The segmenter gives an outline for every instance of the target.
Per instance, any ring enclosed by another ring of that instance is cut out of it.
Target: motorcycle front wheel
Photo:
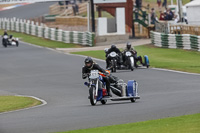
[[[96,91],[96,87],[92,86],[91,86],[89,90],[90,97],[90,101],[91,105],[94,105],[92,106],[96,105],[97,101]]]
[[[16,42],[16,47],[20,46],[19,45],[19,42]]]
[[[116,60],[111,60],[112,68],[112,72],[116,72],[117,62]]]
[[[6,41],[2,41],[3,46],[6,47],[7,47],[7,42]]]
[[[129,59],[129,65],[132,72],[134,69],[134,59],[135,58],[131,57]]]

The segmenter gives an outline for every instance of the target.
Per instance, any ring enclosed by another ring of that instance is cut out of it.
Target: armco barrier
[[[200,51],[200,36],[193,35],[187,34],[165,34],[157,32],[155,32],[151,31],[150,36],[151,36],[151,40],[152,44],[156,45],[154,46],[169,48],[177,48],[196,50]]]
[[[18,19],[14,18],[9,19],[5,18],[0,18],[0,29],[7,30],[24,33],[35,36],[40,37],[41,37],[52,40],[57,41],[68,43],[79,44],[81,45],[94,46],[94,42],[95,37],[94,33],[88,32],[70,31],[66,31],[59,29],[51,28],[44,26],[44,24],[39,25],[38,23],[34,24],[34,22],[27,20]]]

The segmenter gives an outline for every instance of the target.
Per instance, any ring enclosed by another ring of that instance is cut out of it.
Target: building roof
[[[187,7],[200,6],[200,0],[193,0],[193,1],[186,4],[185,6]]]

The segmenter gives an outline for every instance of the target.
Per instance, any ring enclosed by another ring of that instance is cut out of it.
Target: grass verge
[[[10,111],[21,109],[22,109],[30,107],[36,106],[41,104],[41,101],[39,101],[33,98],[28,97],[14,96],[0,96],[0,113]]]
[[[69,44],[62,42],[54,41],[47,39],[34,36],[25,34],[24,33],[20,33],[11,31],[8,31],[9,36],[10,35],[13,35],[14,37],[18,37],[21,41],[33,44],[40,46],[52,48],[71,48],[82,47],[82,46],[74,44],[71,44],[67,43]],[[4,34],[3,33],[3,30],[0,30],[0,35]]]
[[[110,126],[102,127],[87,129],[76,130],[64,132],[59,132],[62,133],[200,133],[200,114],[195,114],[193,115],[188,115],[177,117],[167,118],[155,120],[153,120],[141,122],[126,124]]]
[[[198,73],[200,73],[200,61],[199,63],[200,52],[194,51],[185,50],[181,49],[173,49],[161,48],[155,47],[151,45],[144,45],[140,46],[137,46],[134,48],[138,51],[138,55],[144,56],[142,55],[148,55],[149,57],[151,67],[162,68],[176,70],[187,72]],[[103,50],[98,50],[100,51],[92,51],[76,52],[71,53],[73,54],[77,54],[89,56],[105,60],[105,54]]]

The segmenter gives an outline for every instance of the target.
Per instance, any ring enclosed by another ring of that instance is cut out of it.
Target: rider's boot
[[[108,96],[112,97],[112,95],[110,91],[110,87],[107,87],[107,92]]]
[[[112,97],[112,95],[110,91],[107,92],[108,96]]]

